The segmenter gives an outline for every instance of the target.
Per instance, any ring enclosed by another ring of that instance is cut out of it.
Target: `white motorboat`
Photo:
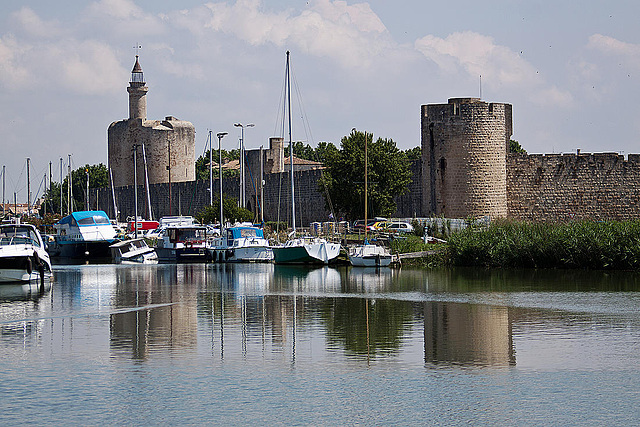
[[[55,257],[89,259],[110,258],[109,246],[117,242],[116,231],[108,217],[104,211],[77,211],[63,218],[53,225],[57,232],[53,241],[49,245],[48,250],[51,256]]]
[[[392,254],[384,247],[372,244],[366,244],[353,246],[349,250],[348,256],[353,267],[386,267],[390,265],[392,260]]]
[[[210,259],[214,262],[269,262],[273,260],[273,253],[268,241],[264,236],[263,230],[257,227],[244,225],[226,228],[226,237],[222,237],[215,240],[211,248],[208,250]]]
[[[45,249],[45,245],[39,232],[36,227],[30,224],[0,224],[0,282],[14,282],[18,281],[22,282],[41,279],[52,276],[52,269],[49,255]]]
[[[117,264],[150,264],[158,262],[158,257],[154,248],[149,247],[144,238],[140,238],[136,239],[131,239],[116,243],[110,246],[113,261]]]
[[[333,243],[321,238],[309,236],[303,236],[286,241],[282,246],[273,246],[272,248],[275,264],[327,264],[339,256],[341,245],[338,243]]]

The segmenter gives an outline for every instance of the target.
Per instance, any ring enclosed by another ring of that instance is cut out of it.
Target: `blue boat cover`
[[[107,224],[111,224],[108,215],[103,211],[77,211],[61,219],[58,223],[61,224],[71,224],[81,226],[89,226]]]

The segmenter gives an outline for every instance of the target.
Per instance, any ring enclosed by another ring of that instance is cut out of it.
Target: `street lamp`
[[[240,150],[240,197],[239,204],[242,208],[246,207],[245,198],[245,166],[244,143],[244,128],[254,127],[255,125],[252,123],[245,125],[240,123],[235,123],[234,127],[241,127]]]
[[[222,163],[221,144],[221,140],[228,132],[221,132],[217,134],[219,142],[219,176],[220,198],[220,235],[222,238],[223,224],[223,199],[222,176]]]

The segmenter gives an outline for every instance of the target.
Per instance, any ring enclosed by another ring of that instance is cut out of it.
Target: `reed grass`
[[[640,221],[578,221],[566,223],[533,223],[503,220],[495,222],[485,229],[470,228],[451,235],[448,241],[447,257],[451,264],[462,266],[510,267],[553,268],[569,268],[635,270],[640,270]]]

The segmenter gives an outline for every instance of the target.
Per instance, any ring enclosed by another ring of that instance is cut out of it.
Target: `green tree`
[[[422,157],[422,153],[421,148],[420,146],[409,149],[404,151],[404,152],[407,157],[408,160],[420,160]]]
[[[527,154],[527,151],[522,147],[521,146],[518,141],[511,139],[509,141],[509,152],[512,153],[518,153]]]
[[[71,172],[73,200],[72,201],[73,210],[84,210],[86,206],[87,190],[87,173],[89,181],[89,188],[101,188],[109,186],[108,171],[105,165],[101,163],[96,165],[85,165]],[[60,212],[60,197],[61,187],[60,183],[51,183],[50,187],[45,194],[45,201],[47,212]],[[67,199],[68,183],[69,178],[67,176],[62,183],[63,207],[64,214],[68,211],[68,203]],[[90,204],[95,207],[94,200],[90,193],[89,198]],[[40,210],[40,214],[44,215],[44,205]]]
[[[345,214],[350,219],[362,218],[364,214],[364,201],[365,133],[353,130],[349,136],[342,138],[340,150],[326,150],[324,165],[328,167],[323,174],[320,184],[326,199],[328,194],[336,210],[341,214]],[[370,217],[376,216],[390,216],[396,209],[394,197],[405,193],[411,180],[411,175],[406,154],[399,150],[393,140],[379,138],[372,142],[372,135],[367,132],[368,144],[368,213]]]
[[[304,144],[300,141],[293,143],[294,155],[301,159],[309,160],[324,163],[328,151],[337,151],[337,148],[331,143],[321,141],[315,149],[308,144]],[[287,143],[284,148],[284,156],[289,157],[289,148]]]
[[[205,153],[196,160],[195,168],[197,180],[209,180],[209,149]],[[223,164],[229,161],[235,160],[239,160],[240,156],[240,149],[235,149],[230,151],[222,150]],[[239,170],[229,170],[223,169],[223,178],[235,177],[239,176]],[[213,154],[213,162],[217,164],[219,160],[219,152],[214,147]],[[218,179],[218,170],[216,165],[216,168],[213,172],[213,178]]]
[[[238,221],[239,222],[250,221],[254,219],[254,214],[245,208],[238,207],[237,203],[237,199],[223,196],[223,212],[225,221],[234,222]],[[219,200],[214,200],[213,206],[206,206],[197,213],[195,217],[200,223],[205,224],[219,223],[220,219],[220,209]]]

